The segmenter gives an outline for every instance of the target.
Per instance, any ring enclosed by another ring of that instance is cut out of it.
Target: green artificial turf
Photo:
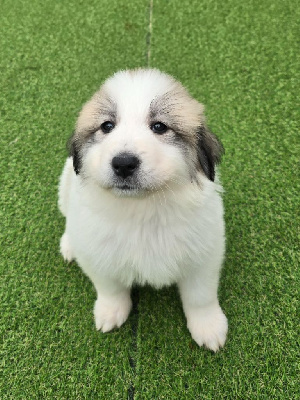
[[[297,379],[299,374],[299,316],[297,312],[297,298],[299,294],[299,150],[300,7],[295,2],[275,0],[241,2],[237,0],[109,1],[6,0],[2,2],[0,17],[0,144],[1,298],[0,399],[300,399]],[[225,348],[216,355],[199,347],[190,339],[176,287],[156,291],[147,287],[134,290],[134,310],[123,327],[109,334],[95,332],[92,311],[95,295],[92,285],[75,264],[65,265],[58,251],[58,242],[64,228],[64,220],[57,210],[57,181],[66,157],[65,143],[72,131],[79,109],[107,76],[119,69],[149,65],[173,74],[186,85],[192,94],[205,104],[209,127],[222,139],[226,152],[221,168],[227,227],[227,255],[220,283],[220,302],[229,320],[229,335]]]

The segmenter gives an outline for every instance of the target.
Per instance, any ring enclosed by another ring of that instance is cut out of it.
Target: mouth
[[[124,184],[120,184],[118,185],[114,185],[112,188],[112,189],[117,195],[124,196],[134,196],[139,194],[143,191],[142,190],[139,186],[135,185]]]
[[[115,184],[113,187],[113,189],[116,189],[122,191],[122,190],[127,191],[141,190],[139,189],[141,188],[136,185],[132,185],[125,183],[127,184],[123,183],[125,184]]]
[[[115,188],[122,190],[135,190],[138,188],[136,187],[131,185],[125,184],[123,185],[116,185]]]

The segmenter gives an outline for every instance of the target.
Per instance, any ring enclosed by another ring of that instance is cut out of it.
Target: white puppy
[[[134,284],[149,284],[157,288],[174,283],[178,284],[189,331],[197,343],[215,351],[225,343],[227,331],[227,320],[219,305],[217,295],[219,276],[224,256],[225,243],[222,199],[219,193],[221,187],[215,180],[215,166],[221,159],[222,147],[218,140],[206,127],[203,113],[204,107],[191,97],[185,88],[170,76],[152,68],[118,72],[105,82],[91,100],[84,105],[77,122],[75,132],[70,141],[70,156],[67,160],[60,180],[59,193],[59,207],[66,219],[66,230],[61,239],[60,249],[65,261],[75,259],[93,283],[98,294],[94,309],[96,328],[105,332],[121,326],[126,320],[131,309],[130,287]]]

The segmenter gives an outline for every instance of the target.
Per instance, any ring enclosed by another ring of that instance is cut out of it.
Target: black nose
[[[113,158],[112,161],[112,167],[116,175],[121,177],[125,179],[127,177],[133,174],[138,167],[140,163],[139,159],[135,156],[129,153],[121,153]]]

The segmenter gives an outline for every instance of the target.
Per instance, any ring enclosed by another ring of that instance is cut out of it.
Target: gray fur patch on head
[[[100,89],[83,107],[79,115],[78,120],[76,126],[76,133],[83,137],[100,129],[100,125],[105,121],[110,121],[115,123],[117,119],[117,105],[109,96],[105,91]]]
[[[220,162],[223,151],[223,147],[216,136],[209,131],[205,124],[205,119],[203,113],[204,107],[189,95],[185,88],[175,81],[172,89],[163,95],[156,98],[151,102],[150,107],[149,116],[150,124],[157,121],[164,123],[174,132],[175,144],[181,146],[184,152],[187,164],[188,164],[192,180],[196,179],[197,171],[202,171],[209,179],[213,181],[215,177],[215,166]]]
[[[157,121],[162,122],[170,128],[175,134],[180,136],[183,140],[187,140],[189,142],[196,142],[196,134],[197,128],[202,121],[203,115],[203,106],[191,97],[183,86],[176,82],[171,90],[164,94],[153,99],[150,105],[149,115],[149,119],[152,123]]]
[[[106,121],[116,122],[117,118],[117,105],[104,90],[100,89],[83,107],[79,115],[76,125],[76,129],[73,135],[68,142],[69,153],[73,158],[73,164],[76,174],[80,173],[82,166],[82,161],[84,149],[88,145],[94,143],[95,133],[101,129],[101,124]]]

